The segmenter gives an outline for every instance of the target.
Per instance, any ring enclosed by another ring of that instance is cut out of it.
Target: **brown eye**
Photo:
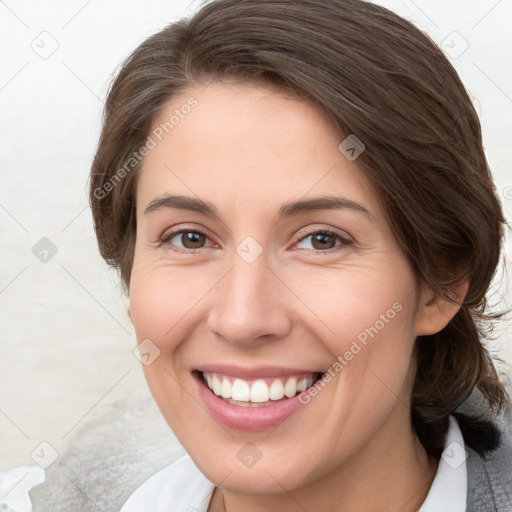
[[[181,240],[184,246],[184,247],[192,249],[198,248],[202,246],[206,238],[205,235],[197,232],[186,231],[181,233]]]
[[[198,249],[205,247],[205,243],[208,239],[208,236],[203,232],[195,230],[181,230],[165,234],[162,238],[162,242],[163,242],[175,247],[178,252],[187,252],[181,249],[191,250]]]
[[[351,240],[336,231],[323,229],[323,230],[316,231],[305,236],[299,241],[299,244],[309,239],[311,240],[310,247],[299,247],[299,248],[312,251],[326,252],[337,247],[340,248],[352,244]]]
[[[336,239],[332,235],[324,234],[317,234],[312,236],[312,244],[314,248],[319,249],[330,249],[336,245]]]

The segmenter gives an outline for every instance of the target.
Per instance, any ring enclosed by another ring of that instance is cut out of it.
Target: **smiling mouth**
[[[318,372],[303,374],[252,379],[243,379],[214,372],[206,372],[195,370],[206,387],[214,394],[228,403],[243,407],[264,407],[288,400],[312,387],[324,375]]]

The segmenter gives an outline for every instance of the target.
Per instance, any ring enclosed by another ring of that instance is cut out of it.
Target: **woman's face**
[[[168,103],[153,127],[154,146],[145,157],[137,187],[137,236],[131,282],[131,317],[145,356],[144,372],[152,393],[170,427],[198,466],[210,480],[236,492],[273,493],[304,486],[377,449],[383,455],[401,441],[400,433],[410,433],[410,393],[415,371],[412,349],[417,332],[420,294],[413,271],[398,246],[374,193],[360,169],[347,141],[345,154],[338,148],[342,140],[316,110],[299,99],[253,85],[213,83],[203,89],[191,89]],[[324,379],[298,395],[320,373],[326,373]],[[206,376],[215,392],[207,388]]]

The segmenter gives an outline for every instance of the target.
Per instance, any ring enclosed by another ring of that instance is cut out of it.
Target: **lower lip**
[[[206,385],[203,381],[201,376],[194,371],[193,375],[198,385],[200,395],[207,408],[214,418],[222,424],[227,427],[235,429],[255,432],[277,427],[294,413],[304,406],[299,399],[302,393],[286,400],[280,401],[273,405],[257,407],[246,407],[233,405],[227,402],[213,393]]]

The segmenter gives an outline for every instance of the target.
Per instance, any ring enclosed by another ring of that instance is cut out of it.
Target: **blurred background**
[[[123,296],[117,275],[108,269],[98,253],[87,196],[88,174],[100,131],[102,110],[107,87],[119,63],[144,40],[173,20],[189,15],[201,6],[202,1],[152,0],[147,2],[83,0],[51,1],[0,0],[0,236],[2,251],[0,279],[0,471],[20,464],[33,463],[31,456],[43,441],[60,453],[81,424],[105,413],[114,401],[147,390],[140,363],[132,353],[137,341],[127,315],[128,300]],[[411,20],[440,45],[454,65],[470,93],[481,118],[486,152],[508,220],[512,219],[512,153],[510,141],[512,125],[512,30],[512,1],[508,0],[406,0],[377,2]],[[504,262],[495,280],[491,301],[498,309],[510,306],[512,292]],[[512,361],[511,322],[502,322],[491,349],[509,365]],[[506,254],[512,259],[510,236],[507,232]]]

